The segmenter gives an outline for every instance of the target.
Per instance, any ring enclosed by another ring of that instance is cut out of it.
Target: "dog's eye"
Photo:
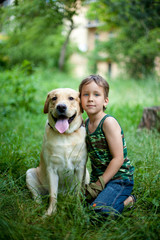
[[[53,97],[52,99],[53,101],[57,100],[57,97]]]
[[[70,99],[71,101],[75,99],[73,97],[69,97],[69,101]]]

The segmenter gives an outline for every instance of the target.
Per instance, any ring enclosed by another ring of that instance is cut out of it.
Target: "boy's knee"
[[[115,216],[120,215],[118,214],[122,213],[124,206],[118,205],[120,206],[109,206],[104,203],[100,202],[93,202],[91,205],[92,210],[96,212],[96,213],[100,213],[100,214],[108,216],[108,215]]]

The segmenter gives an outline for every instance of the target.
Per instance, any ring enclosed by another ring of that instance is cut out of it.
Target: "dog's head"
[[[76,91],[72,89],[68,88],[58,88],[60,89],[51,90],[53,91],[49,92],[44,106],[44,113],[48,113],[48,119],[49,123],[52,128],[60,133],[71,133],[73,132],[79,128],[82,122],[80,102],[79,93]]]

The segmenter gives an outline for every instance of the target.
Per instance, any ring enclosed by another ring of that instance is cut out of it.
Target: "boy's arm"
[[[103,179],[105,184],[109,182],[111,179],[118,171],[122,165],[124,160],[123,155],[123,145],[121,133],[121,129],[117,121],[113,117],[109,117],[105,119],[103,126],[103,130],[109,147],[110,152],[112,156],[112,159],[109,164],[102,176]],[[99,179],[96,183],[98,185],[100,185]]]

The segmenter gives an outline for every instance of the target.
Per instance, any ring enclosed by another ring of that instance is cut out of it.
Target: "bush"
[[[2,115],[5,116],[10,113],[12,113],[22,108],[27,111],[35,112],[37,111],[36,106],[35,91],[36,93],[36,82],[32,75],[29,75],[34,71],[30,62],[25,60],[19,68],[18,66],[9,71],[5,71],[4,73],[0,73],[1,82],[0,83],[1,93],[3,96],[3,98],[0,103]]]

